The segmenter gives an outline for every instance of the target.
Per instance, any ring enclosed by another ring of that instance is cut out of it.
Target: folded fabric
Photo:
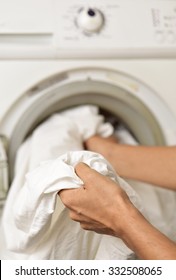
[[[67,211],[58,197],[58,191],[67,188],[76,188],[82,185],[83,183],[74,171],[74,166],[79,162],[84,162],[102,174],[109,177],[120,185],[126,192],[136,207],[141,210],[140,200],[134,191],[125,181],[118,177],[111,166],[101,155],[87,151],[79,151],[75,152],[69,152],[61,156],[57,159],[42,163],[34,170],[29,172],[26,176],[26,180],[24,186],[20,191],[12,209],[12,218],[14,222],[13,237],[12,239],[11,225],[10,228],[6,223],[6,232],[9,249],[19,253],[28,254],[28,258],[33,258],[50,259],[51,257],[55,259],[107,259],[130,259],[133,252],[118,238],[102,236],[92,232],[87,232],[81,229],[78,223],[70,221]]]

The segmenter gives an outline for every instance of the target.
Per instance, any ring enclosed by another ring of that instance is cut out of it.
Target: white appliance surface
[[[176,4],[174,0],[95,0],[81,0],[73,1],[67,0],[63,1],[53,0],[33,0],[29,1],[17,0],[13,1],[7,0],[0,3],[0,57],[4,59],[7,58],[25,58],[27,56],[31,58],[54,58],[95,57],[103,57],[107,56],[113,58],[116,56],[121,57],[131,57],[154,56],[152,57],[167,56],[172,57],[176,55],[176,32],[175,28],[176,16]]]
[[[143,81],[156,91],[163,98],[174,113],[176,111],[175,82],[176,65],[176,0],[170,0],[95,0],[71,0],[60,1],[56,0],[33,0],[29,1],[17,0],[13,1],[9,0],[5,0],[0,2],[0,71],[1,75],[0,84],[0,120],[9,106],[27,89],[43,79],[55,73],[69,69],[84,66],[110,68],[127,73]]]
[[[18,98],[28,89],[42,80],[59,72],[76,68],[88,66],[92,67],[109,68],[126,73],[142,81],[152,88],[166,103],[176,116],[176,80],[175,76],[176,70],[176,59],[151,59],[129,60],[119,60],[66,60],[62,61],[56,60],[29,61],[19,60],[21,61],[12,60],[4,61],[0,61],[0,71],[1,75],[0,84],[0,96],[1,100],[0,105],[0,120],[7,110],[15,101]]]

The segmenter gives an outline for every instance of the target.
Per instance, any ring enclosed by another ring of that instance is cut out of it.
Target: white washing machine
[[[141,144],[152,145],[176,145],[176,6],[176,1],[170,0],[74,0],[52,0],[32,0],[28,1],[18,0],[5,0],[0,2],[0,132],[1,136],[0,153],[0,192],[1,202],[5,201],[9,186],[8,178],[12,181],[16,151],[29,133],[41,122],[53,113],[75,105],[86,104],[95,104],[111,113],[124,122]]]

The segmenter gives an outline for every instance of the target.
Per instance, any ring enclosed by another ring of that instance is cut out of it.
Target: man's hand
[[[106,177],[100,174],[83,163],[79,163],[76,167],[76,173],[81,179],[84,183],[82,187],[77,189],[63,190],[59,192],[60,197],[65,206],[70,209],[70,218],[80,223],[80,224],[83,229],[92,230],[98,233],[106,234],[120,237],[122,234],[128,223],[128,217],[130,214],[132,208],[134,208],[125,192],[113,181]],[[116,227],[114,228],[115,223]]]

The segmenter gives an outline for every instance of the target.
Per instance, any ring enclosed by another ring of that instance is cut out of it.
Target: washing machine
[[[94,104],[118,118],[128,127],[140,144],[149,145],[176,145],[176,139],[176,1],[170,0],[78,0],[36,0],[25,1],[19,0],[5,0],[0,2],[0,196],[1,206],[5,202],[14,174],[14,164],[17,150],[26,138],[34,129],[40,123],[53,113],[58,112],[67,108],[83,104]]]

